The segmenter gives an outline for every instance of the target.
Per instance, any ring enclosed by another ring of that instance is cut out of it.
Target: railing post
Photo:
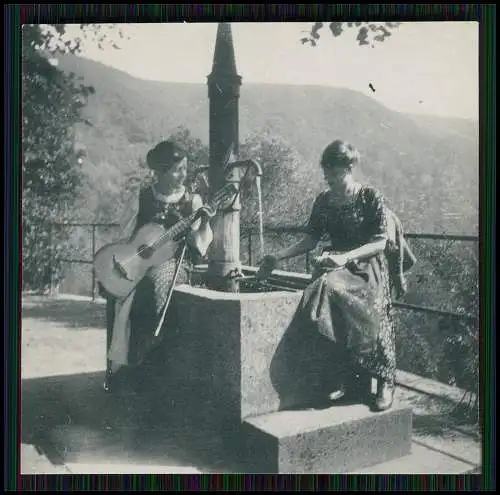
[[[92,262],[92,302],[95,302],[96,296],[96,275],[94,265]],[[92,250],[92,261],[95,255],[95,224],[92,224],[92,236],[91,240]]]
[[[53,231],[52,233],[53,226],[52,221],[49,221],[48,233],[49,253],[49,296],[53,296],[53,276],[54,268],[53,243],[52,245],[53,239]]]
[[[248,247],[247,245],[248,253],[248,263],[250,267],[252,264],[252,234],[250,228],[248,231]]]
[[[309,273],[310,271],[310,251],[306,251],[306,273]]]

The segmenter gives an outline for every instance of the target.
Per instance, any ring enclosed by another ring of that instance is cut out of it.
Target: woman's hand
[[[198,216],[201,217],[205,217],[206,219],[211,218],[215,216],[216,212],[214,209],[207,205],[203,205],[197,212]]]
[[[261,260],[259,264],[260,268],[256,275],[256,279],[259,281],[266,280],[275,268],[277,264],[277,258],[272,255],[267,255]]]
[[[344,267],[348,262],[348,257],[342,254],[335,254],[333,255],[331,254],[326,257],[326,264],[328,267],[337,268]]]

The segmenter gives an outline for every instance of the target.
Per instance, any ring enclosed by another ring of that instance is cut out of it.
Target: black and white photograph
[[[23,24],[21,36],[22,273],[21,356],[21,474],[475,474],[482,472],[482,444],[479,409],[479,260],[480,256],[479,23],[466,21],[367,22],[177,22],[73,24]]]

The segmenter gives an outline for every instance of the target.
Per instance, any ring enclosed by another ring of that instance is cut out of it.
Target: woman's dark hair
[[[352,169],[360,160],[360,155],[357,149],[347,142],[340,140],[335,140],[327,146],[323,152],[321,159],[321,166],[325,168],[341,168]]]
[[[163,172],[169,169],[174,165],[180,162],[186,155],[183,149],[171,139],[169,139],[159,143],[148,152],[146,158],[147,163],[150,169],[160,172]]]

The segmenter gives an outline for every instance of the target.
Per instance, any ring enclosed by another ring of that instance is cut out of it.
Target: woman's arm
[[[364,208],[364,215],[365,219],[362,227],[366,236],[369,241],[365,244],[348,252],[342,254],[330,256],[330,260],[326,259],[326,263],[333,259],[333,264],[342,266],[351,261],[360,260],[371,257],[385,250],[388,241],[387,224],[387,213],[384,204],[385,202],[383,196],[374,189],[369,189],[365,191]]]
[[[329,259],[333,260],[336,265],[341,266],[355,260],[360,260],[371,257],[385,250],[387,239],[386,237],[381,235],[372,241],[360,247],[341,254],[332,255],[328,255]]]
[[[297,243],[287,248],[281,250],[273,254],[265,256],[260,262],[260,268],[256,278],[259,280],[266,279],[273,271],[278,261],[298,256],[312,250],[316,247],[326,228],[326,215],[324,209],[324,194],[320,194],[316,199],[314,203],[307,227],[305,236]]]
[[[194,249],[202,258],[206,253],[213,239],[213,235],[207,215],[203,215],[194,222],[192,223],[191,228],[186,237],[186,240],[190,247]],[[192,207],[193,213],[203,207],[203,201],[200,195],[194,194],[192,202]]]
[[[363,227],[366,234],[369,240],[366,244],[345,254],[349,261],[351,260],[367,258],[377,254],[385,250],[389,238],[388,233],[388,226],[387,211],[385,207],[385,198],[376,190],[372,188],[367,190],[366,195],[364,211],[365,220]]]
[[[303,254],[315,248],[318,242],[316,238],[309,234],[306,234],[302,240],[288,248],[279,251],[273,255],[266,255],[262,261],[261,259],[259,271],[256,276],[257,280],[265,280],[272,272],[275,268],[278,261]]]
[[[192,200],[192,211],[195,212],[200,209],[203,205],[203,201],[200,195],[196,194],[194,194]],[[202,222],[202,218],[198,218],[191,226],[191,230],[196,232],[200,227]]]
[[[317,240],[307,233],[302,240],[291,246],[283,249],[275,253],[273,257],[278,261],[298,256],[314,249],[317,244]]]

